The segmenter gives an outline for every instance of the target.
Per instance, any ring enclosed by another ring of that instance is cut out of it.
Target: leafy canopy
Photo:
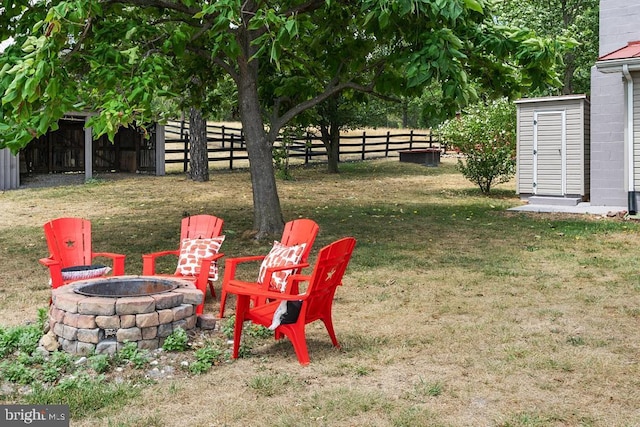
[[[142,124],[165,117],[157,110],[158,98],[180,99],[186,104],[193,104],[207,96],[188,88],[193,76],[214,92],[227,74],[238,88],[239,105],[244,105],[255,89],[268,114],[266,127],[275,132],[303,111],[346,89],[400,97],[420,93],[426,85],[440,85],[443,109],[450,112],[479,98],[477,87],[508,96],[524,88],[548,87],[560,84],[554,71],[560,54],[569,42],[565,39],[539,39],[532,31],[515,29],[495,24],[491,2],[483,0],[322,0],[266,2],[231,0],[185,0],[170,2],[159,0],[65,0],[35,1],[22,0],[5,3],[0,19],[1,37],[13,36],[16,42],[0,56],[0,146],[16,151],[35,138],[56,127],[56,121],[67,112],[82,110],[97,112],[90,122],[95,134],[114,135],[119,125]]]

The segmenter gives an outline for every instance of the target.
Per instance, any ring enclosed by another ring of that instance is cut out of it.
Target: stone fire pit
[[[79,281],[53,290],[49,319],[51,331],[55,334],[62,349],[72,354],[85,355],[94,351],[98,354],[113,354],[123,346],[125,342],[135,342],[139,348],[152,350],[161,347],[165,338],[178,328],[189,330],[196,326],[196,306],[202,303],[204,296],[191,282],[179,279],[150,276],[117,276]]]

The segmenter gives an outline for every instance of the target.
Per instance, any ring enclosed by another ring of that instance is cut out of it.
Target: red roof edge
[[[597,60],[602,61],[620,59],[627,59],[631,58],[640,57],[640,40],[630,42],[624,47],[618,49],[605,55],[602,56]]]

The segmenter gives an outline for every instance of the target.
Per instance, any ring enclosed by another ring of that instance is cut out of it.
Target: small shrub
[[[188,347],[188,336],[185,330],[181,328],[178,328],[169,335],[165,340],[162,347],[166,351],[185,351]]]
[[[467,113],[458,118],[446,121],[438,129],[439,134],[442,139],[465,155],[466,159],[458,161],[458,167],[465,178],[478,185],[483,194],[489,194],[493,185],[507,182],[514,176],[516,168],[516,117],[515,106],[508,99],[501,99],[488,104],[479,104],[470,108]]]

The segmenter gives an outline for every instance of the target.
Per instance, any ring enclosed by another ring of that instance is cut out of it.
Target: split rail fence
[[[340,136],[340,161],[365,160],[383,157],[399,156],[399,152],[408,150],[439,149],[444,152],[447,148],[440,143],[435,135],[428,131],[400,130],[377,133],[364,131],[358,134],[351,133]],[[231,170],[248,167],[248,157],[242,129],[223,125],[207,124],[207,135],[208,155],[210,167],[225,167]],[[273,148],[286,148],[290,164],[304,164],[326,162],[327,156],[325,147],[318,135],[308,132],[304,137],[289,139],[286,144],[279,138]],[[183,170],[187,172],[189,161],[189,133],[188,124],[181,122],[169,122],[165,127],[165,163],[170,164],[182,164]]]

